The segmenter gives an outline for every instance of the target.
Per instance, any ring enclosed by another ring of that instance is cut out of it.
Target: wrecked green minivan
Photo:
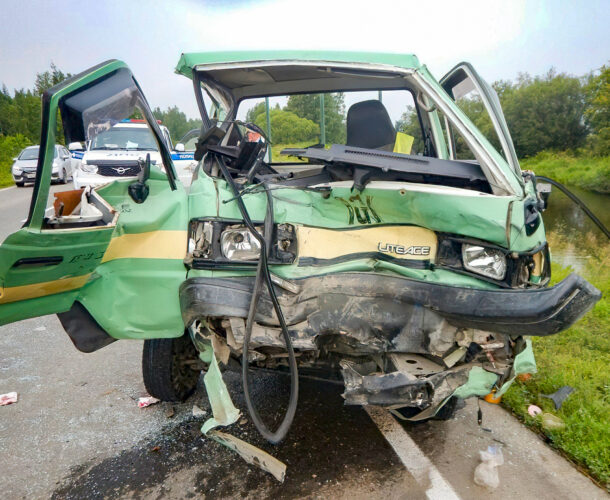
[[[127,66],[118,60],[105,62],[69,79],[44,93],[41,150],[30,212],[25,225],[0,246],[0,319],[3,324],[55,312],[77,349],[90,353],[118,339],[144,339],[143,376],[149,394],[166,401],[184,400],[194,389],[203,366],[198,354],[212,348],[215,363],[242,371],[247,405],[258,429],[274,443],[288,431],[296,407],[299,374],[344,382],[346,404],[383,406],[410,420],[450,415],[458,398],[504,392],[517,374],[536,370],[528,336],[556,334],[578,320],[600,297],[600,292],[576,274],[550,288],[550,256],[541,215],[546,202],[537,191],[535,174],[521,171],[496,94],[467,62],[458,65],[438,82],[414,55],[335,52],[277,52],[183,53],[175,71],[191,79],[203,124],[193,155],[198,163],[188,193],[177,179],[171,155],[140,88]],[[350,104],[344,124],[345,142],[300,145],[271,156],[268,129],[245,121],[242,107],[252,100],[306,94],[385,95],[400,91],[411,99],[418,138],[397,132],[381,98],[368,98]],[[59,109],[66,143],[88,141],[125,118],[144,117],[156,139],[163,162],[142,162],[138,180],[116,180],[98,188],[49,193]],[[291,374],[291,399],[285,419],[277,431],[267,429],[250,398],[249,373],[254,368]],[[485,107],[494,137],[483,135],[464,112],[464,99]]]

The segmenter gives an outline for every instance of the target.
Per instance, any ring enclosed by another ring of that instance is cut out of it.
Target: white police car
[[[110,182],[117,179],[135,178],[141,170],[141,162],[150,154],[152,164],[163,164],[156,142],[145,121],[132,119],[121,121],[109,129],[95,136],[93,140],[88,142],[85,149],[78,143],[72,143],[69,148],[72,152],[73,158],[80,159],[80,165],[74,170],[73,179],[75,190],[88,186],[96,186]],[[172,152],[172,158],[180,179],[186,187],[190,184],[193,168],[193,152],[173,151],[171,138],[168,128],[160,124],[160,128],[167,145]]]

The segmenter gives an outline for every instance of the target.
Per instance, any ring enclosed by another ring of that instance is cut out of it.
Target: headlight
[[[97,165],[89,164],[87,164],[84,160],[81,164],[81,168],[84,172],[93,173],[97,173],[98,169]]]
[[[12,169],[13,173],[17,175],[21,174],[22,172],[21,168],[20,168],[17,166],[13,166]]]
[[[506,258],[503,252],[499,250],[476,245],[462,244],[462,256],[464,268],[473,272],[493,279],[500,280],[504,279],[506,272]]]
[[[221,250],[224,257],[228,259],[237,260],[254,260],[259,258],[261,249],[259,242],[248,229],[227,229],[221,233]]]

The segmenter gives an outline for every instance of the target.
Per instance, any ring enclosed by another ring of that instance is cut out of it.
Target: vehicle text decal
[[[430,246],[412,246],[406,247],[402,245],[386,243],[378,242],[378,250],[383,253],[394,253],[400,255],[421,255],[425,256],[430,255]]]
[[[372,206],[372,196],[367,195],[364,201],[359,194],[352,196],[347,200],[343,198],[337,197],[336,199],[342,202],[348,208],[348,224],[353,225],[356,218],[359,224],[381,223],[382,220],[375,211]]]

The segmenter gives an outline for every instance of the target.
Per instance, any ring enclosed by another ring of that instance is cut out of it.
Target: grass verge
[[[533,343],[539,372],[526,382],[515,382],[503,398],[503,403],[527,425],[545,435],[553,446],[560,450],[577,464],[583,467],[598,481],[608,489],[610,488],[610,299],[610,246],[590,235],[579,243],[580,247],[586,245],[590,255],[583,275],[602,292],[602,298],[590,312],[571,328],[557,335],[546,337],[533,337]],[[531,403],[560,417],[567,426],[561,430],[543,430],[539,419],[530,417],[526,410]],[[560,410],[555,410],[552,401],[540,395],[552,393],[566,384],[576,389],[565,401]],[[569,251],[571,242],[559,235],[549,234],[551,249]],[[553,266],[553,282],[562,281],[572,270]]]
[[[525,170],[532,170],[538,175],[546,176],[565,184],[604,194],[610,194],[610,157],[575,156],[567,152],[557,153],[544,151],[534,157],[521,160],[521,167]]]
[[[281,150],[288,148],[305,148],[313,145],[316,141],[307,141],[303,142],[289,144],[272,144],[271,149],[273,162],[305,162],[308,160],[301,160],[296,157],[280,155]]]

